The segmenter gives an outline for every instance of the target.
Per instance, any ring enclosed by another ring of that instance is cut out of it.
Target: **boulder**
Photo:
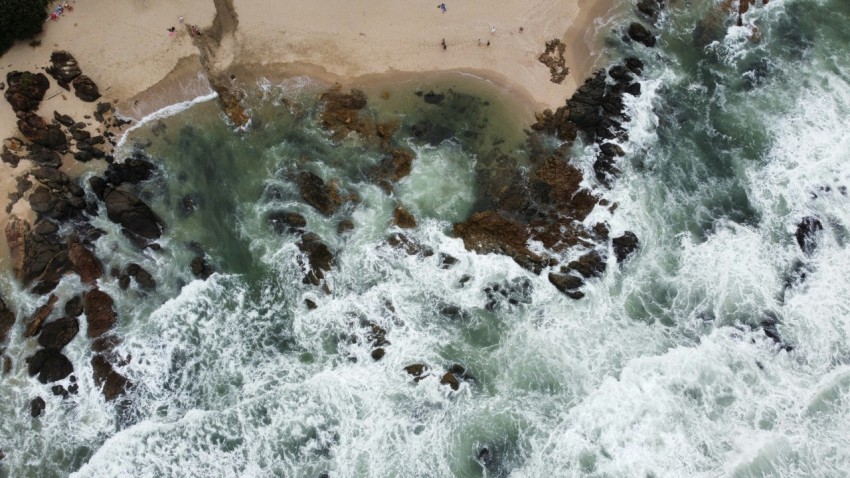
[[[117,321],[117,315],[114,310],[113,305],[113,299],[107,294],[96,288],[85,293],[83,301],[84,309],[88,323],[88,336],[91,338],[97,338],[111,330]]]
[[[4,300],[0,296],[0,344],[4,343],[8,338],[10,332],[16,321],[15,314],[9,309]]]
[[[150,208],[134,194],[128,191],[107,186],[103,190],[103,200],[106,206],[108,219],[121,225],[125,231],[145,239],[157,239],[161,236],[164,225],[162,221]]]
[[[414,216],[401,205],[397,205],[393,212],[392,220],[393,218],[393,223],[400,228],[406,229],[413,228],[417,227],[417,222]]]
[[[637,236],[632,232],[626,231],[623,235],[613,239],[612,242],[614,252],[618,263],[622,263],[627,258],[637,250],[639,243]]]
[[[66,151],[68,148],[68,140],[58,124],[46,124],[43,118],[32,112],[27,111],[17,113],[18,120],[17,125],[19,130],[27,139],[34,143],[47,148],[59,151]]]
[[[69,128],[75,124],[74,119],[69,116],[64,114],[59,114],[55,109],[53,113],[54,115],[54,119],[58,122],[64,126]]]
[[[47,302],[38,308],[25,322],[25,326],[24,337],[33,337],[37,335],[41,329],[44,322],[50,315],[53,311],[58,298],[56,295],[51,294]]]
[[[205,280],[211,276],[215,272],[203,256],[196,256],[191,262],[190,267],[192,274],[196,277]]]
[[[110,164],[104,175],[106,180],[116,186],[126,183],[135,184],[150,179],[156,170],[156,166],[141,155],[136,155],[122,162],[114,162]]]
[[[639,12],[643,14],[650,19],[653,23],[658,20],[661,11],[663,7],[663,0],[640,0],[636,6]],[[741,2],[745,4],[745,0]]]
[[[51,383],[65,378],[73,372],[73,366],[69,359],[57,350],[53,349],[40,349],[32,356],[27,359],[28,365],[28,372],[30,376],[38,376],[38,380],[42,383]]]
[[[797,226],[795,233],[796,242],[802,251],[806,254],[810,254],[815,250],[818,232],[823,229],[822,223],[815,217],[808,216],[803,218]]]
[[[82,296],[78,295],[66,301],[64,307],[64,311],[67,317],[78,317],[82,314],[84,310],[83,305],[83,301]]]
[[[84,246],[78,241],[72,241],[69,246],[68,255],[74,270],[80,277],[80,279],[83,283],[94,284],[97,279],[103,276],[104,271],[102,263],[95,255],[95,254]]]
[[[560,271],[567,273],[575,272],[586,278],[598,277],[605,271],[606,265],[604,257],[597,251],[592,251],[571,262]]]
[[[12,71],[7,74],[8,89],[4,93],[5,98],[10,104],[15,113],[31,111],[38,109],[39,104],[49,87],[49,82],[46,76],[41,73],[22,72],[18,71]]]
[[[305,233],[296,245],[306,255],[306,262],[299,258],[299,262],[305,274],[304,283],[310,283],[314,285],[319,285],[324,276],[324,272],[330,271],[333,265],[334,257],[327,245],[322,242],[320,237],[313,233]]]
[[[629,38],[648,47],[654,47],[656,44],[656,39],[648,29],[638,22],[634,22],[630,24],[627,33]]]
[[[409,255],[420,255],[423,257],[429,257],[434,254],[433,250],[427,246],[423,246],[416,240],[402,233],[393,233],[387,238],[386,243],[392,247],[403,251]]]
[[[405,372],[410,375],[414,377],[414,382],[418,382],[425,378],[426,374],[429,370],[429,368],[426,364],[420,363],[415,363],[404,367]]]
[[[296,233],[303,233],[307,223],[303,215],[290,211],[273,211],[268,214],[267,219],[268,222],[276,233],[281,234],[285,232]]]
[[[101,96],[97,86],[92,79],[85,75],[79,75],[71,83],[75,90],[75,95],[83,101],[88,102],[96,102]]]
[[[410,174],[414,157],[413,152],[405,148],[395,148],[388,152],[386,156],[370,171],[369,175],[378,186],[388,192],[392,191],[396,182]]]
[[[348,93],[343,93],[338,85],[321,94],[320,100],[325,104],[320,115],[320,120],[323,128],[332,132],[332,140],[338,141],[344,138],[354,131],[367,138],[375,134],[376,130],[374,123],[367,118],[362,117],[359,112],[367,106],[367,99],[364,92],[354,88]]]
[[[38,337],[38,342],[43,348],[60,350],[69,343],[79,333],[79,322],[77,318],[71,317],[63,317],[44,325]]]
[[[17,279],[26,286],[36,282],[33,291],[37,293],[47,293],[55,287],[63,275],[70,270],[71,263],[68,257],[67,246],[55,232],[59,229],[52,223],[45,220],[37,222],[35,227],[31,230],[27,222],[13,216],[7,224],[6,229],[6,236],[9,247],[13,270]]]
[[[343,198],[340,194],[337,183],[334,180],[327,184],[318,176],[310,172],[305,171],[298,174],[297,181],[302,199],[317,210],[324,215],[328,216],[332,215],[347,198]]]
[[[123,394],[131,387],[131,383],[123,376],[115,371],[113,364],[102,354],[97,354],[92,357],[91,362],[95,383],[97,386],[102,387],[102,392],[106,401],[111,401]]]
[[[32,418],[36,418],[40,416],[45,411],[46,407],[46,403],[41,397],[37,397],[32,399],[30,403],[30,413]]]
[[[61,86],[67,90],[70,83],[82,74],[80,67],[74,57],[68,51],[54,51],[51,55],[51,65],[46,70],[57,82]]]
[[[548,276],[549,281],[560,291],[572,298],[576,300],[582,298],[584,294],[577,290],[584,285],[584,281],[579,277],[572,275],[560,273],[550,273]]]
[[[338,224],[337,229],[337,233],[341,235],[349,231],[354,229],[354,222],[349,219],[342,219]]]

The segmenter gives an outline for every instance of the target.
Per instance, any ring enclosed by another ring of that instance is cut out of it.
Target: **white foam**
[[[143,117],[130,127],[124,131],[115,147],[115,152],[123,152],[124,145],[130,133],[143,126],[152,122],[166,118],[177,114],[188,109],[197,104],[209,101],[218,97],[217,93],[213,92],[208,94],[202,95],[190,100],[185,101],[170,105],[153,112]]]

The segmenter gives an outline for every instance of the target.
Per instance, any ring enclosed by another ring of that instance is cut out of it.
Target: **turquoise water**
[[[104,403],[90,376],[88,343],[82,334],[66,348],[81,381],[81,394],[66,401],[50,395],[19,366],[0,386],[0,447],[8,456],[0,467],[1,476],[238,476],[337,477],[624,476],[842,477],[850,473],[850,344],[850,288],[847,253],[850,113],[850,8],[845,1],[775,0],[751,9],[745,23],[758,25],[760,42],[710,1],[693,6],[671,1],[656,51],[623,45],[612,32],[608,50],[639,55],[646,64],[641,97],[627,99],[629,141],[623,142],[622,176],[604,196],[619,205],[614,214],[600,208],[587,221],[608,221],[614,236],[631,229],[642,240],[638,255],[587,284],[585,299],[573,301],[505,256],[470,254],[451,233],[451,225],[487,203],[478,187],[487,175],[523,167],[526,160],[520,122],[499,90],[449,79],[395,89],[388,100],[370,95],[371,114],[401,121],[395,140],[416,152],[412,171],[390,194],[373,184],[366,172],[381,158],[378,148],[354,136],[335,144],[317,125],[317,84],[257,82],[248,99],[254,121],[248,134],[230,130],[212,101],[136,129],[126,144],[140,143],[162,168],[159,176],[141,187],[168,225],[161,253],[140,252],[115,234],[98,241],[98,252],[114,266],[136,261],[154,273],[159,289],[150,295],[120,291],[112,279],[100,286],[116,298],[123,341],[117,351],[133,358],[122,371],[137,385],[126,408]],[[303,282],[296,234],[276,234],[266,222],[269,212],[297,211],[335,254],[335,267],[327,275],[328,292]],[[306,169],[360,198],[326,217],[302,201],[292,174]],[[430,257],[409,256],[384,244],[397,202],[416,215],[418,226],[405,232],[436,252]],[[793,237],[796,226],[804,216],[817,216],[824,226],[812,255],[802,254]],[[187,264],[196,253],[195,241],[218,272],[205,282],[193,280]],[[411,138],[408,126],[425,121],[450,133],[432,144]],[[439,383],[444,371],[461,363],[475,380],[462,381],[457,391]],[[595,146],[576,146],[573,162],[591,177]],[[786,350],[766,336],[759,323],[774,313]],[[47,414],[34,421],[24,408],[35,394],[46,397]],[[374,324],[385,330],[385,357],[373,361]],[[416,383],[403,367],[426,363],[431,373]],[[447,93],[442,106],[426,104],[416,91]],[[25,358],[32,345],[15,336],[9,352]],[[29,312],[37,306],[23,293],[11,293],[17,308]],[[187,194],[198,207],[189,215],[178,206]],[[491,307],[485,288],[507,291]],[[69,295],[81,286],[68,278],[58,290]],[[440,252],[459,259],[452,267],[441,268]],[[353,221],[351,232],[336,232],[341,220]],[[112,232],[117,228],[101,216],[95,223]],[[694,27],[705,33],[695,45]]]

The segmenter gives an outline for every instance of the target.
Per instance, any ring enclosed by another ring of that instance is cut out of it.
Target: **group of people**
[[[58,21],[61,16],[67,11],[73,11],[73,7],[68,2],[64,2],[64,3],[55,7],[54,11],[50,13],[50,19],[54,21]]]

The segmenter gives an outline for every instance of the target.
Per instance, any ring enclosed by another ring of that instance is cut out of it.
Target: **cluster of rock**
[[[561,84],[569,73],[569,69],[566,65],[564,55],[566,46],[561,40],[556,38],[546,42],[544,51],[537,59],[549,68],[551,77],[551,83]]]

